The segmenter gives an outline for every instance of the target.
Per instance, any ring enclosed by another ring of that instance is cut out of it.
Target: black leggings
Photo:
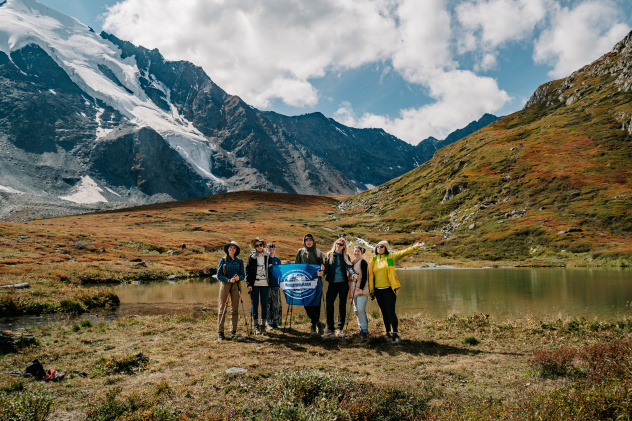
[[[304,307],[307,315],[310,320],[312,325],[316,326],[319,321],[320,317],[320,300],[317,306],[306,306]]]
[[[328,287],[326,295],[326,312],[327,326],[329,330],[334,330],[334,310],[335,312],[334,304],[337,297],[339,300],[339,305],[337,329],[341,330],[344,328],[346,313],[347,296],[349,289],[349,285],[347,281],[337,283],[331,282]]]
[[[385,328],[387,333],[391,332],[391,327],[393,332],[398,333],[398,320],[395,312],[396,300],[397,297],[392,288],[387,288],[385,289],[375,289],[374,294],[376,298],[382,314]]]

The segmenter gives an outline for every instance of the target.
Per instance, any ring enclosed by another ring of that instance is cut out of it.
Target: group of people
[[[387,240],[379,242],[369,263],[364,258],[365,248],[360,245],[353,246],[353,258],[347,253],[347,244],[344,238],[337,239],[328,253],[324,254],[317,248],[314,238],[310,233],[303,238],[303,246],[296,254],[295,263],[309,264],[321,266],[317,274],[329,283],[325,296],[326,308],[326,326],[320,321],[321,305],[304,306],[306,313],[311,322],[311,334],[326,337],[342,337],[345,323],[347,299],[351,299],[359,328],[355,334],[364,342],[369,336],[366,306],[369,299],[376,299],[382,314],[385,330],[385,336],[395,344],[399,343],[398,319],[395,311],[397,292],[401,286],[396,275],[394,263],[401,258],[414,252],[426,243],[419,242],[400,252],[390,253]],[[251,296],[251,313],[255,334],[263,334],[282,325],[282,310],[280,285],[271,272],[272,266],[281,264],[281,260],[275,256],[276,246],[257,236],[251,243],[253,249],[245,265],[240,257],[240,246],[234,241],[223,246],[226,256],[221,258],[217,270],[217,276],[220,282],[219,303],[218,339],[225,339],[224,325],[228,302],[231,301],[231,338],[236,337],[240,300],[243,308],[241,281],[245,279],[248,292]],[[334,321],[335,303],[338,299],[338,319]]]

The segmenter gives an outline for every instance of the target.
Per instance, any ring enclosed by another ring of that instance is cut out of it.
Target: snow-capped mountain
[[[87,206],[91,209],[128,204],[190,198],[227,191],[252,189],[313,194],[349,194],[377,185],[411,170],[429,157],[420,158],[414,147],[380,130],[352,129],[318,114],[296,117],[287,117],[259,111],[218,87],[202,69],[188,62],[169,62],[157,51],[135,46],[106,33],[97,34],[77,20],[57,12],[32,0],[0,0],[0,218],[20,209],[19,203],[42,207],[42,203]]]

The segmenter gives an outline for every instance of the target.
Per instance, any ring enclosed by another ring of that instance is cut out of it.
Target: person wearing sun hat
[[[253,250],[247,261],[246,270],[247,289],[251,295],[251,312],[255,326],[254,330],[255,334],[264,334],[266,330],[268,300],[269,298],[269,278],[268,273],[270,255],[266,252],[266,242],[262,237],[257,237],[251,241]],[[261,318],[259,322],[259,306],[261,309]]]
[[[218,323],[218,339],[221,340],[225,339],[224,330],[224,325],[229,296],[231,303],[231,338],[235,338],[238,321],[238,309],[240,294],[240,283],[245,277],[244,263],[241,258],[237,257],[240,252],[240,247],[236,242],[232,241],[223,246],[226,256],[221,258],[217,270],[217,277],[220,282],[219,296]]]
[[[398,320],[395,312],[396,298],[396,294],[401,286],[395,273],[394,262],[412,253],[425,245],[425,242],[418,242],[414,245],[400,252],[390,253],[388,248],[389,246],[387,241],[379,241],[375,248],[375,255],[372,259],[369,265],[369,291],[371,296],[376,298],[382,314],[387,337],[392,339],[393,344],[398,344],[400,340],[398,329]]]

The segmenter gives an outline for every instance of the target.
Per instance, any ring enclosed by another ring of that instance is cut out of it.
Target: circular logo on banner
[[[281,282],[281,287],[287,296],[293,299],[301,299],[306,300],[313,296],[318,283],[318,279],[312,279],[312,275],[308,271],[300,269],[292,269],[283,275]]]

